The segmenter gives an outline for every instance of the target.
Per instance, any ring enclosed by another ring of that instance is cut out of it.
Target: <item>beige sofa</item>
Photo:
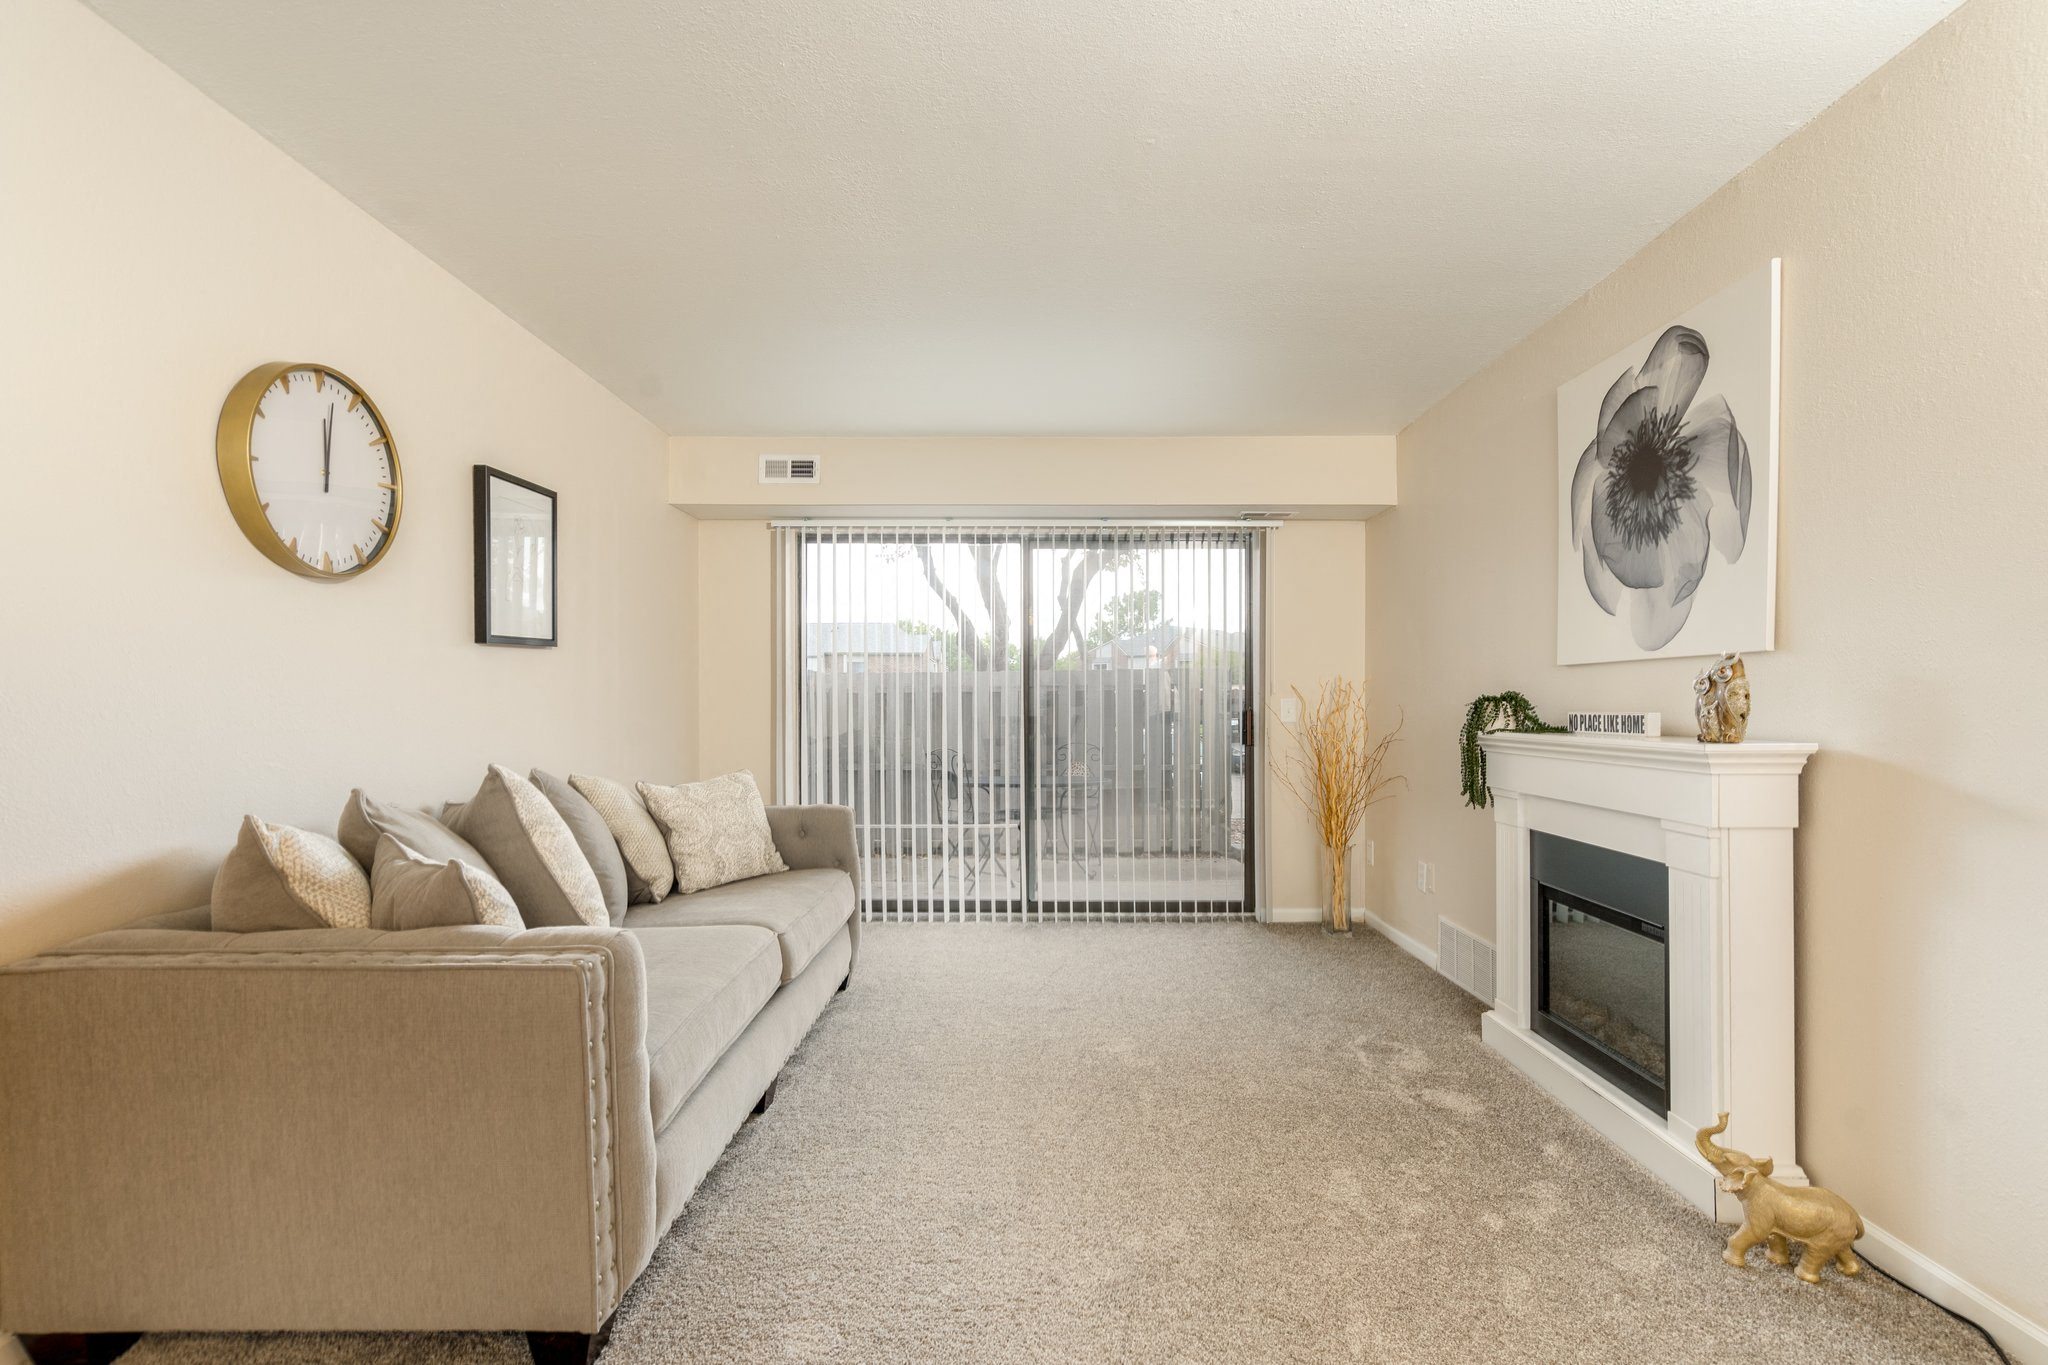
[[[594,1359],[620,1299],[729,1139],[771,1097],[780,1068],[851,974],[858,944],[853,816],[845,807],[771,807],[771,830],[790,871],[631,909],[624,928],[320,930],[240,934],[210,932],[205,908],[97,935],[0,970],[0,1327],[20,1334],[37,1359],[108,1359],[136,1332],[155,1330],[526,1330],[537,1361]]]

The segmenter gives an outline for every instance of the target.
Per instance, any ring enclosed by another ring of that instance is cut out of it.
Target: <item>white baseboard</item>
[[[1356,912],[1357,919],[1366,924],[1393,943],[1434,970],[1439,970],[1439,959],[1436,951],[1368,910],[1361,909]]]
[[[1871,1265],[1945,1307],[1982,1325],[2017,1365],[2048,1365],[2048,1327],[2019,1313],[1866,1219],[1864,1236],[1855,1249]]]
[[[1322,919],[1322,911],[1316,907],[1293,907],[1273,906],[1266,909],[1264,917],[1266,923],[1316,923]]]

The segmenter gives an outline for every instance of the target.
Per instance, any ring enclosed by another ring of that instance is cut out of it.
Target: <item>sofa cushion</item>
[[[489,869],[511,894],[528,927],[588,925],[607,928],[611,921],[597,877],[563,817],[529,779],[493,763],[474,797],[446,811],[450,828],[477,848]]]
[[[517,929],[525,927],[510,893],[490,873],[461,860],[435,861],[409,848],[389,834],[379,835],[371,876],[370,928],[397,931],[440,926],[482,924]]]
[[[772,931],[781,950],[781,981],[794,980],[852,916],[857,905],[852,880],[846,873],[833,869],[806,869],[753,878],[686,895],[673,895],[657,905],[630,908],[627,915],[628,928],[728,925],[750,925]]]
[[[180,910],[160,912],[118,927],[122,929],[147,930],[166,930],[207,931],[211,929],[211,905],[201,905]]]
[[[611,832],[619,848],[626,872],[629,904],[657,904],[673,888],[674,872],[666,841],[633,785],[606,778],[571,773],[567,779],[572,788],[588,800]]]
[[[634,928],[645,965],[651,1113],[656,1134],[661,1133],[695,1088],[778,989],[780,959],[774,935],[751,925],[725,925],[687,928]]]
[[[242,823],[236,845],[218,869],[211,897],[211,928],[232,932],[321,928],[366,928],[370,921],[370,884],[363,870],[339,843],[316,833],[268,823],[248,815]]]
[[[337,823],[337,839],[367,874],[373,869],[378,837],[388,834],[404,846],[435,862],[461,861],[496,875],[480,852],[427,809],[398,806],[374,800],[359,788],[352,790]]]
[[[588,799],[562,778],[535,768],[528,777],[563,818],[597,878],[611,925],[622,925],[629,894],[626,867],[618,844],[604,819]]]
[[[639,782],[636,790],[665,836],[675,873],[675,892],[693,893],[737,881],[789,870],[777,850],[758,786],[750,772],[742,771],[700,782],[671,786]]]

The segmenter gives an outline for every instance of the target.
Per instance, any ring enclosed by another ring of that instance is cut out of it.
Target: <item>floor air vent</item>
[[[819,481],[819,461],[814,457],[763,455],[760,458],[759,481],[764,484],[791,483],[815,483]]]
[[[1493,946],[1440,917],[1438,957],[1439,971],[1456,984],[1490,1006],[1495,1001],[1495,952]]]

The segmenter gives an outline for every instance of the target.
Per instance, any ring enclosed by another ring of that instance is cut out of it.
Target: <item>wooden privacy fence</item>
[[[1028,802],[1046,848],[1056,837],[1118,855],[1242,857],[1242,829],[1233,830],[1233,778],[1242,756],[1232,718],[1242,710],[1243,687],[1216,668],[1188,664],[1146,669],[1048,671],[1038,674],[1028,753],[1022,671],[804,673],[798,763],[803,799],[852,805],[863,845],[870,853],[925,854],[951,829],[1011,825]],[[934,760],[958,774],[949,806],[948,783],[934,781]]]

